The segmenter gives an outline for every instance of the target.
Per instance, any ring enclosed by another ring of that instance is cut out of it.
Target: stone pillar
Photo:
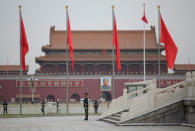
[[[127,107],[127,97],[128,99],[127,94],[127,88],[124,88],[123,91],[123,100],[125,105],[123,106],[126,107]]]
[[[188,81],[187,84],[187,88],[186,86],[187,90],[187,97],[193,97],[194,95],[194,88],[193,90],[194,87],[192,85],[193,81],[192,83],[192,76],[191,72],[187,72],[186,75],[186,80]],[[194,75],[195,75],[195,74],[194,73]]]
[[[124,88],[123,91],[123,96],[127,95],[127,88]]]
[[[193,71],[192,74],[192,85],[191,85],[193,89],[193,96],[195,100],[195,71]]]
[[[154,108],[157,103],[156,100],[157,102],[156,98],[155,94],[156,96],[156,93],[157,89],[156,91],[157,83],[156,79],[151,79],[153,80],[148,80],[144,83],[146,83],[146,87],[150,86],[149,87],[149,90],[147,91],[148,95],[148,108],[153,107]],[[149,83],[151,84],[147,84],[147,81],[151,82]]]
[[[186,80],[188,80],[187,87],[186,86],[187,90],[187,99],[186,97],[184,101],[185,109],[185,122],[191,124],[195,124],[195,72],[187,72],[186,75]]]
[[[192,74],[192,79],[194,83],[195,81],[195,71],[193,71]]]
[[[186,72],[186,80],[191,80],[191,72]]]

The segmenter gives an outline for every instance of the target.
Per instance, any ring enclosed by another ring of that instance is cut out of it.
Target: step
[[[117,113],[129,112],[129,108],[127,109],[125,109]]]
[[[121,123],[117,124],[117,126],[179,126],[182,124],[178,123],[135,123],[123,124],[119,124]]]
[[[125,112],[129,112],[129,109],[128,108],[124,109],[123,109],[116,113],[109,115],[103,117],[98,120],[101,120],[110,116],[112,116],[121,117],[121,113]]]
[[[120,118],[122,116],[120,115],[122,114],[119,113],[111,115],[112,116]]]
[[[106,118],[110,119],[115,120],[117,121],[120,121],[120,117],[112,116],[110,116]]]
[[[112,120],[114,119],[105,118],[100,121],[102,121],[114,124],[116,124],[120,121]]]

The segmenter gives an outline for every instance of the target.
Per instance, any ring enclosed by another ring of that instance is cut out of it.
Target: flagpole
[[[66,113],[68,114],[69,103],[68,98],[69,98],[68,95],[69,88],[68,81],[69,83],[68,74],[68,5],[65,6],[66,10],[66,40],[67,38],[66,43],[66,86],[67,84],[66,91]]]
[[[114,78],[115,73],[114,69],[115,71],[114,63],[114,59],[115,61],[114,56],[115,55],[114,48],[115,50],[114,45],[113,43],[112,46],[113,44],[112,49],[112,57],[113,55],[112,61],[112,65],[113,69],[112,74],[112,98],[114,99],[115,95],[114,82]],[[112,34],[114,33],[113,29],[114,31],[114,15],[115,17],[114,10],[115,6],[113,4],[112,9]]]
[[[190,67],[190,56],[189,58],[188,67],[188,71],[191,72]]]
[[[161,29],[160,16],[160,5],[158,5],[158,66],[159,64],[158,69],[158,86],[160,89],[160,53],[161,55],[160,50],[160,41]]]
[[[22,114],[22,57],[21,59],[22,55],[22,51],[21,47],[22,49],[21,42],[21,10],[22,6],[21,5],[17,6],[19,7],[19,23],[20,37],[20,41],[19,39],[20,43],[19,41],[20,47],[20,99],[19,97],[20,103],[20,114]]]
[[[7,75],[8,77],[9,68],[8,57],[7,60]]]
[[[144,70],[144,82],[146,80],[146,76],[145,65],[146,67],[145,60],[145,21],[144,23],[144,50],[143,54],[144,60],[144,68],[143,66]],[[145,2],[143,5],[145,11]]]

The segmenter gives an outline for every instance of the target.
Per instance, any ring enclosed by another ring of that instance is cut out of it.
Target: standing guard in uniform
[[[95,100],[94,103],[94,113],[97,114],[98,113],[98,109],[99,105],[97,100]]]
[[[56,103],[57,113],[59,113],[59,103],[58,99]]]
[[[45,113],[45,101],[43,99],[42,104],[41,111],[44,116]]]
[[[84,102],[83,102],[85,113],[85,119],[83,120],[88,120],[88,93],[83,94],[85,95]]]
[[[6,114],[7,116],[7,106],[8,104],[6,100],[4,100],[3,105],[3,114],[5,115]]]

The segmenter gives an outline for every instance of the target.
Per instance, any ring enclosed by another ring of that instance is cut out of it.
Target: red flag
[[[69,17],[68,15],[68,35],[67,42],[69,46],[71,59],[72,64],[72,68],[74,71],[74,66],[73,53],[73,47],[71,34],[71,30]]]
[[[113,38],[113,44],[115,45],[116,49],[116,54],[117,68],[120,73],[121,68],[120,61],[120,52],[118,40],[117,28],[115,16],[114,17],[114,25]]]
[[[141,20],[148,24],[147,17],[146,19],[145,12],[145,7],[144,9],[144,14]]]
[[[24,26],[22,16],[20,17],[21,21],[21,50],[22,54],[21,52],[22,57],[21,55],[22,59],[22,68],[24,72],[25,70],[25,57],[27,53],[29,50],[28,44],[27,40]]]
[[[165,50],[167,62],[169,68],[172,69],[173,69],[173,68],[177,54],[178,49],[169,32],[168,31],[168,30],[162,18],[162,15],[161,18],[161,37],[160,42],[165,44]]]

